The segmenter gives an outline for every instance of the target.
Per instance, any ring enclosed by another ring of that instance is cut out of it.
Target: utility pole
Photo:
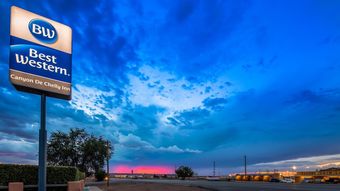
[[[213,175],[215,178],[216,170],[216,165],[214,160],[213,165]]]
[[[109,159],[110,151],[109,146],[109,142],[107,139],[107,162],[106,160],[107,166],[107,187],[109,187],[110,176],[109,167]]]
[[[244,159],[244,173],[246,177],[247,174],[247,158],[245,154]]]

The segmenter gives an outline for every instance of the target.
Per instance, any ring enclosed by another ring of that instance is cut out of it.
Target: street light
[[[297,167],[295,165],[292,167],[293,171],[296,171]]]

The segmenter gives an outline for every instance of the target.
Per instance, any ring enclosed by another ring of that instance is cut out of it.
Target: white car
[[[293,179],[289,178],[285,178],[281,180],[281,182],[286,183],[294,183],[295,181]]]
[[[219,177],[213,176],[210,176],[206,177],[206,180],[211,181],[218,181],[221,179]]]

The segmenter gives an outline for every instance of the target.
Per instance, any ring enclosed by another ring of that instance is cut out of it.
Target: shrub
[[[85,178],[85,172],[82,172],[77,169],[76,178],[76,180],[84,180]]]
[[[178,177],[182,178],[183,180],[187,177],[192,177],[194,173],[192,169],[189,167],[185,166],[181,166],[177,169],[176,169],[175,173],[176,173]]]
[[[0,186],[7,186],[9,182],[22,182],[26,185],[38,185],[38,166],[32,165],[27,165],[5,164],[0,164]],[[84,173],[81,172],[75,167],[50,166],[47,169],[47,184],[67,184],[68,181],[75,181],[80,180],[84,178]]]
[[[95,179],[96,177],[97,181],[103,181],[106,175],[106,172],[104,170],[100,169],[95,173]]]

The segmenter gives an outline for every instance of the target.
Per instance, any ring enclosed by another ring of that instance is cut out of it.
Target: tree
[[[106,173],[104,170],[100,169],[95,173],[95,179],[96,177],[97,181],[103,181],[105,179]]]
[[[103,168],[106,159],[111,157],[113,153],[113,147],[111,144],[107,144],[108,141],[105,140],[101,137],[96,137],[92,135],[87,134],[84,129],[71,129],[69,133],[65,133],[58,131],[51,134],[49,142],[48,141],[47,160],[49,165],[74,166],[78,168],[82,171],[88,176],[98,171]],[[107,152],[108,148],[110,152]]]
[[[187,177],[192,177],[194,173],[192,169],[190,167],[184,166],[180,166],[180,167],[176,169],[175,173],[176,173],[178,177],[182,178],[183,180]]]
[[[107,142],[106,140],[105,140],[101,137],[98,138],[91,135],[84,144],[83,147],[83,153],[84,161],[83,165],[88,171],[93,173],[97,172],[102,169],[104,165],[107,158],[108,157],[110,158],[112,154],[112,147],[110,143],[107,148]],[[108,154],[107,149],[108,147],[110,152]]]

